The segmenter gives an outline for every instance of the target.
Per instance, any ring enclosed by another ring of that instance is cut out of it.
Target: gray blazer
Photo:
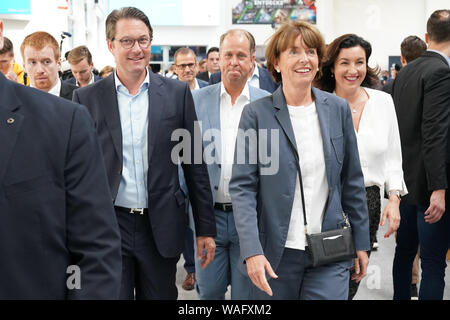
[[[296,146],[295,137],[281,85],[272,95],[257,101],[246,106],[241,117],[240,129],[274,129],[279,130],[279,168],[277,174],[263,175],[259,173],[268,165],[263,165],[259,153],[257,164],[244,163],[234,165],[230,186],[235,221],[240,240],[242,260],[255,255],[264,254],[275,271],[283,254],[289,227],[291,211],[294,199],[297,174],[294,154],[289,140]],[[331,94],[312,88],[315,100],[322,136],[327,178],[329,189],[329,194],[322,224],[322,231],[344,227],[343,211],[347,214],[352,228],[356,250],[369,250],[369,232],[368,213],[363,176],[360,165],[356,139],[349,107],[346,101]],[[353,261],[344,261],[343,265],[348,268]],[[245,151],[256,152],[249,149],[249,144],[244,143]],[[271,139],[268,138],[269,151]]]
[[[210,163],[207,160],[207,165],[213,199],[215,201],[221,174],[221,150],[220,121],[220,99],[221,83],[217,83],[192,92],[193,97],[198,120],[201,121],[201,125],[203,137],[203,144],[205,152],[215,160]],[[255,101],[271,94],[263,90],[249,86],[250,101]],[[204,134],[209,130],[210,133],[217,133],[211,138]]]

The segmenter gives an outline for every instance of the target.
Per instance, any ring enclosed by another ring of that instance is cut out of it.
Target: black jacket
[[[395,80],[393,87],[393,96],[397,114],[402,148],[404,178],[409,192],[404,200],[410,204],[428,206],[431,193],[435,190],[448,188],[450,169],[449,163],[450,151],[449,129],[450,121],[450,68],[445,58],[438,53],[426,51],[422,56],[408,64],[400,71]]]

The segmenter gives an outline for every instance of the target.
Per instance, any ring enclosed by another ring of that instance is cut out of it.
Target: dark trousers
[[[378,186],[372,186],[366,188],[366,196],[368,208],[369,218],[370,247],[370,249],[367,253],[370,259],[371,250],[373,249],[373,245],[376,240],[376,235],[379,227],[381,211],[381,207],[380,190]],[[357,282],[351,279],[351,277],[354,272],[353,268],[350,274],[349,291],[349,295],[348,300],[352,300],[356,294],[358,289],[361,282]]]
[[[120,299],[125,300],[163,300],[176,300],[178,293],[176,286],[176,267],[179,257],[175,258],[165,258],[160,255],[156,247],[148,215],[132,214],[116,210],[116,212],[120,229],[122,241],[122,278],[120,294]]]
[[[195,269],[194,250],[194,235],[192,229],[188,226],[186,227],[185,236],[185,245],[183,253],[184,261],[185,259],[184,268],[187,273],[195,273]]]
[[[442,300],[444,291],[445,283],[446,253],[448,248],[450,229],[450,220],[448,211],[445,212],[440,221],[431,225],[424,221],[424,213],[427,208],[413,205],[409,205],[402,202],[400,206],[401,221],[400,226],[397,232],[397,242],[393,266],[394,300],[411,300],[410,291],[413,262],[420,244],[420,256],[422,272],[419,295],[419,300]]]
[[[258,300],[345,300],[348,296],[348,282],[350,261],[339,262],[313,268],[311,262],[310,255],[306,251],[287,248],[285,248],[280,262],[275,272],[278,276],[277,280],[270,277],[268,281],[273,293],[273,297],[268,295],[252,284],[252,298]]]

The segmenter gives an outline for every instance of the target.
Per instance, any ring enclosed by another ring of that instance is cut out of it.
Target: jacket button
[[[218,190],[218,186],[214,186],[214,189],[217,190]]]

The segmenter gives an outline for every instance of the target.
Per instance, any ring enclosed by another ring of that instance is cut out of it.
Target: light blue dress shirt
[[[122,176],[115,205],[130,208],[148,208],[147,185],[148,159],[148,132],[149,86],[149,73],[147,70],[147,75],[140,87],[137,95],[132,95],[119,79],[116,72],[114,73],[122,132],[123,156],[123,165]]]

